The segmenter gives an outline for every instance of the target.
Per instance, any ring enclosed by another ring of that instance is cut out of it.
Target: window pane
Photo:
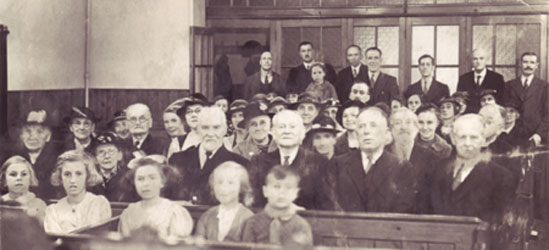
[[[399,26],[388,26],[386,27],[378,27],[378,33],[377,31],[378,36],[377,41],[378,46],[383,54],[383,65],[398,65],[399,57]]]
[[[297,53],[298,49],[298,46],[301,41],[300,34],[300,28],[282,28],[282,65],[287,66],[291,66],[296,65],[300,63],[299,53]]]
[[[487,64],[492,66],[493,62],[492,58],[493,48],[493,26],[489,25],[474,25],[473,28],[473,49],[482,48],[486,51],[487,55]]]
[[[411,78],[412,82],[408,84],[410,84],[410,85],[417,82],[421,79],[421,75],[419,71],[418,67],[412,67],[411,72]]]
[[[516,78],[516,71],[514,67],[498,67],[494,69],[496,72],[501,74],[503,76],[504,80],[505,81],[509,81],[515,78]]]
[[[516,25],[496,25],[496,50],[495,48],[496,55],[496,59],[495,61],[496,65],[514,65],[516,57]]]
[[[459,64],[459,26],[455,25],[450,26],[437,26],[437,33],[436,40],[437,38],[436,65],[455,65]]]
[[[361,47],[363,51],[364,52],[367,48],[375,46],[375,31],[376,33],[375,27],[354,27],[354,44],[355,44]]]
[[[323,42],[322,51],[324,54],[324,62],[329,63],[335,66],[339,66],[343,65],[342,58],[343,53],[341,52],[342,44],[341,36],[342,36],[341,32],[341,28],[337,27],[324,27],[322,30],[322,36]]]
[[[417,61],[420,56],[424,54],[428,54],[434,56],[434,26],[412,26],[412,56],[411,60],[413,65],[417,65]]]
[[[436,71],[436,80],[442,83],[447,84],[450,90],[450,94],[452,94],[456,91],[457,87],[457,83],[459,76],[459,71],[458,67],[451,67],[449,68],[437,68]]]

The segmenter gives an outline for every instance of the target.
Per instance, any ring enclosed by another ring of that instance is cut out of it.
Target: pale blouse
[[[66,234],[80,228],[96,224],[107,220],[111,218],[111,207],[109,201],[104,196],[86,192],[84,199],[79,204],[69,204],[67,197],[62,198],[58,203],[52,204],[46,208],[44,224],[45,231],[49,233]]]
[[[125,236],[130,236],[132,232],[145,226],[149,227],[156,230],[161,238],[174,237],[184,237],[190,235],[193,228],[193,220],[190,214],[185,208],[178,204],[162,197],[158,203],[151,207],[145,208],[142,201],[130,204],[122,213],[120,218],[118,231]]]
[[[36,197],[34,193],[28,191],[27,194],[20,196],[15,199],[10,197],[9,193],[2,196],[1,199],[4,201],[17,201],[29,216],[37,218],[43,224],[45,213],[46,207],[46,203],[42,200]]]

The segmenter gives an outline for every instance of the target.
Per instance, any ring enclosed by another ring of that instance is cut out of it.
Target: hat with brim
[[[125,120],[126,120],[126,115],[125,110],[119,110],[114,113],[114,118],[110,121],[107,124],[108,127],[110,127],[114,126],[114,123],[118,121]]]
[[[269,104],[267,110],[270,111],[273,107],[277,106],[282,105],[285,107],[287,107],[288,103],[285,98],[278,96],[274,98],[273,98]]]
[[[46,110],[42,109],[33,109],[35,110],[31,110],[23,117],[17,122],[13,125],[25,126],[30,125],[39,125],[44,126],[50,128],[54,126],[54,124],[51,118]]]
[[[314,104],[317,108],[321,108],[321,104],[319,102],[317,98],[309,93],[305,92],[305,93],[300,94],[296,103],[289,104],[288,107],[290,109],[297,110],[300,104],[307,104],[305,103]]]
[[[64,118],[63,121],[67,124],[71,124],[72,120],[78,118],[82,118],[87,119],[94,123],[96,123],[101,120],[101,118],[96,116],[94,112],[90,109],[85,107],[73,107],[72,106],[70,115]]]
[[[116,146],[119,150],[121,146],[121,144],[120,146],[121,140],[115,133],[111,132],[104,132],[100,134],[96,137],[97,144],[96,142],[95,148],[96,148],[101,145],[105,145],[110,144]]]
[[[482,89],[479,95],[480,99],[481,98],[487,95],[492,95],[495,99],[495,97],[497,93],[497,91],[493,89]]]
[[[451,97],[458,99],[458,100],[461,99],[465,102],[467,102],[469,100],[469,96],[468,92],[464,91],[458,91],[454,93]]]
[[[234,113],[240,112],[244,110],[248,104],[248,103],[246,100],[242,99],[235,99],[230,105],[227,114],[228,119],[230,119]]]
[[[507,108],[514,108],[517,113],[520,107],[520,103],[515,101],[513,101],[509,99],[502,101],[501,106]]]
[[[438,104],[440,105],[438,106],[443,106],[441,105],[448,102],[453,104],[459,108],[460,106],[461,108],[461,105],[457,99],[452,97],[445,97],[441,99]]]
[[[208,104],[208,100],[205,96],[200,93],[196,93],[185,99],[181,108],[177,109],[176,113],[183,121],[185,116],[187,108],[191,106],[196,105],[207,106]]]
[[[337,129],[335,121],[333,121],[333,119],[329,117],[324,115],[320,115],[314,120],[310,130],[307,133],[307,137],[313,136],[315,133],[324,132],[331,133],[335,135],[341,131]]]
[[[350,100],[346,102],[338,109],[338,111],[336,115],[336,119],[339,124],[342,124],[342,120],[343,112],[347,109],[351,107],[356,107],[360,109],[358,110],[365,108],[366,106],[367,105],[357,100]]]
[[[262,106],[258,103],[250,103],[250,104],[246,106],[243,112],[244,119],[237,125],[240,128],[245,129],[248,122],[252,120],[254,118],[261,116],[267,116],[270,118],[269,114],[267,114],[266,110],[261,109]]]
[[[337,99],[331,98],[328,99],[322,102],[322,105],[324,109],[332,107],[336,107],[337,108],[341,107],[341,105],[340,103]]]

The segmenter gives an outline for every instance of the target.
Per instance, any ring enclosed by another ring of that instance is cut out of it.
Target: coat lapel
[[[543,85],[538,79],[534,77],[529,87],[525,90],[526,92],[524,95],[524,100],[534,97],[540,93],[542,93],[539,91],[543,91]]]
[[[364,173],[360,151],[353,151],[353,154],[348,158],[346,166],[346,173],[348,174],[360,196],[363,201],[367,200],[367,196],[365,186],[366,188],[365,179],[365,173]]]
[[[476,165],[463,182],[459,185],[455,191],[456,198],[459,200],[478,189],[477,187],[484,184],[487,177],[489,177],[489,173],[485,170],[489,166],[481,162]]]
[[[380,72],[378,77],[374,86],[374,98],[375,100],[379,99],[379,95],[381,95],[381,93],[385,87],[384,88],[385,83],[384,78],[384,74],[381,72]]]
[[[379,159],[376,162],[370,169],[368,172],[368,175],[374,175],[375,177],[376,178],[371,178],[371,183],[366,183],[369,187],[369,192],[372,193],[376,193],[379,188],[382,187],[385,182],[389,181],[388,177],[389,177],[390,172],[389,174],[388,168],[391,163],[388,163],[388,156],[386,152],[383,152]]]

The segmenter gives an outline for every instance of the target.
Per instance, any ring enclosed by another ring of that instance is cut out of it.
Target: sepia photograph
[[[549,0],[1,0],[0,13],[0,250],[196,250],[201,249],[224,250],[335,250],[351,249],[402,250],[549,250]]]

